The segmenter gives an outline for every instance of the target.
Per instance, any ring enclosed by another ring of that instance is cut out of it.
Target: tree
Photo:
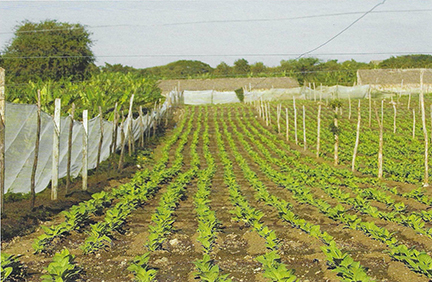
[[[217,65],[214,71],[214,75],[219,76],[227,76],[231,74],[232,72],[232,68],[227,64],[224,62],[222,62],[218,65]]]
[[[258,75],[264,73],[266,73],[267,69],[263,62],[257,62],[251,65],[251,71],[254,75]]]
[[[95,59],[93,53],[90,48],[92,44],[90,37],[90,33],[82,25],[78,24],[60,23],[55,20],[47,20],[39,23],[34,23],[27,21],[23,22],[15,28],[15,36],[7,47],[3,50],[0,62],[1,66],[5,68],[10,79],[16,82],[24,82],[49,79],[57,81],[66,78],[74,80],[82,80],[88,77],[92,71],[96,69],[94,63]]]
[[[239,59],[234,62],[234,66],[233,68],[234,74],[236,74],[245,75],[249,73],[251,69],[250,70],[250,66],[247,60],[243,59]]]

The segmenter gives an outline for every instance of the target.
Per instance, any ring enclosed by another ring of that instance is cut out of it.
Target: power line
[[[271,19],[273,18],[249,19],[223,20],[196,21],[184,22],[169,23],[163,24],[141,25],[122,24],[108,25],[100,25],[90,26],[86,25],[83,27],[94,28],[101,28],[124,27],[164,27],[171,26],[192,25],[199,24],[222,23],[236,23],[259,22],[272,22],[283,21],[296,20],[317,18],[324,17],[329,17],[349,15],[362,14],[365,16],[365,13],[366,12],[357,12],[350,12],[340,13],[324,14],[304,16],[281,18]],[[0,32],[0,35],[4,34],[23,33],[33,33],[46,32],[68,30],[72,30],[81,27],[75,27],[71,28],[70,27],[66,28],[46,29],[35,30],[19,31],[14,32],[12,31]],[[397,10],[375,11],[368,11],[367,13],[395,13],[418,12],[428,12],[432,11],[432,9],[424,9],[422,10],[415,9],[411,10]]]
[[[300,55],[297,59],[302,57],[319,49],[326,45],[338,37],[360,20],[370,13],[376,8],[381,5],[383,5],[386,1],[387,0],[383,0],[383,1],[377,4],[371,9],[365,13],[349,25],[338,33],[325,42],[314,48]]]
[[[123,55],[98,55],[94,57],[99,58],[150,58],[173,57],[285,57],[292,57],[299,56],[295,59],[302,57],[305,53],[275,53],[271,54],[265,53],[252,53],[250,54],[145,54]],[[352,56],[375,55],[398,55],[421,54],[432,54],[432,51],[397,51],[393,52],[356,52],[334,53],[319,53],[313,54],[316,56]],[[63,55],[61,56],[21,56],[15,57],[7,56],[3,56],[2,59],[44,59],[48,58],[53,59],[84,58],[93,58],[93,56],[71,56]]]

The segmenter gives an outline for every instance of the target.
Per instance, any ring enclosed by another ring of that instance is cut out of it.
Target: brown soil
[[[217,169],[212,181],[210,204],[221,224],[211,256],[222,271],[235,281],[268,281],[263,277],[261,264],[256,261],[256,257],[266,252],[264,240],[251,227],[239,222],[233,221],[230,211],[233,207],[224,180],[223,166],[219,156],[216,141],[213,115],[216,110],[225,113],[246,110],[239,105],[238,108],[228,107],[209,107],[209,121],[210,149],[215,159]],[[151,218],[170,181],[160,185],[157,193],[143,205],[139,207],[128,217],[123,233],[116,233],[112,244],[106,249],[90,255],[83,255],[80,247],[88,234],[84,232],[74,232],[64,239],[55,242],[54,251],[66,247],[76,256],[76,263],[84,270],[79,281],[132,281],[134,277],[127,269],[134,256],[149,252],[146,246]],[[360,231],[347,229],[339,222],[330,219],[311,206],[300,204],[293,199],[292,193],[272,182],[253,161],[233,134],[237,148],[252,169],[267,188],[270,193],[291,203],[293,212],[299,217],[321,226],[321,230],[326,231],[333,236],[338,246],[368,269],[368,274],[379,281],[429,281],[426,277],[411,271],[406,265],[392,260],[386,252],[387,246],[369,237]],[[279,252],[282,263],[294,270],[300,281],[339,281],[340,277],[327,266],[325,255],[321,250],[322,242],[281,220],[275,209],[255,200],[254,191],[235,160],[224,136],[225,148],[233,165],[234,172],[242,193],[251,206],[263,212],[262,222],[275,232],[280,242]],[[193,198],[197,190],[196,178],[187,187],[185,195],[178,204],[175,213],[174,231],[170,234],[160,250],[151,253],[150,266],[158,270],[157,281],[198,281],[194,275],[195,267],[193,262],[203,256],[201,244],[196,240],[198,225]],[[33,229],[26,229],[29,234],[15,237],[8,242],[2,242],[2,251],[13,254],[23,254],[21,260],[28,269],[29,275],[26,281],[39,281],[41,275],[51,260],[52,254],[34,255],[31,246],[33,240],[43,232],[35,224]],[[363,220],[372,221],[396,233],[398,239],[410,246],[415,244],[417,249],[431,251],[431,240],[414,232],[410,228],[376,219],[357,213]],[[132,162],[125,169],[123,174],[114,174],[110,171],[95,172],[89,185],[91,192],[110,189],[128,181],[136,169]],[[47,225],[60,223],[63,219],[61,215],[54,215],[75,203],[89,198],[91,194],[73,193],[70,198],[62,198],[60,207],[56,209],[55,204],[48,201],[49,190],[46,199],[42,196],[38,197],[38,206],[44,206],[56,211],[36,220],[45,220],[40,224]],[[184,165],[181,172],[187,171],[190,167],[190,143],[193,134],[189,134],[188,144],[184,148]],[[317,187],[312,187],[312,192],[316,197],[320,197],[332,204],[337,203]],[[416,210],[424,208],[422,204],[400,197],[394,197]],[[202,151],[202,140],[200,139],[197,150],[200,156],[201,170],[207,167]],[[9,205],[10,210],[28,207],[28,200]],[[175,151],[178,145],[178,141],[170,150],[168,167],[172,166]],[[195,111],[195,118],[203,108],[188,107],[188,111]],[[154,148],[153,158],[158,157],[161,146]],[[77,179],[72,191],[79,191],[80,183]],[[103,216],[95,217],[94,222],[103,220]],[[403,184],[387,182],[390,187]],[[377,203],[372,203],[382,209],[387,208]],[[303,152],[302,148],[289,144]],[[220,131],[222,126],[219,118]]]

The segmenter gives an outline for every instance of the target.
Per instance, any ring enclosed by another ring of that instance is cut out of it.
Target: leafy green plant
[[[19,260],[20,255],[16,256],[17,255],[10,255],[3,252],[1,252],[1,265],[0,269],[1,273],[1,281],[17,281],[25,278],[26,273],[26,270],[24,266]]]
[[[75,256],[69,253],[68,249],[64,249],[60,252],[55,254],[51,262],[45,270],[49,273],[40,277],[43,282],[62,282],[75,281],[78,277],[81,271],[81,268],[77,266],[74,262]]]

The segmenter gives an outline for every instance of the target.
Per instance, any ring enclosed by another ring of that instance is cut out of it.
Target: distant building
[[[424,71],[423,78],[423,84],[427,84],[432,85],[432,69],[361,69],[357,71],[357,85],[386,85],[411,86],[418,87],[420,84],[421,71]]]
[[[194,79],[172,80],[160,80],[159,85],[163,94],[171,91],[176,88],[182,91],[185,90],[194,91],[205,90],[228,91],[233,91],[240,88],[245,88],[254,90],[261,89],[284,88],[282,89],[299,87],[299,83],[296,79],[288,77],[262,77],[258,78],[230,78],[208,79]]]

